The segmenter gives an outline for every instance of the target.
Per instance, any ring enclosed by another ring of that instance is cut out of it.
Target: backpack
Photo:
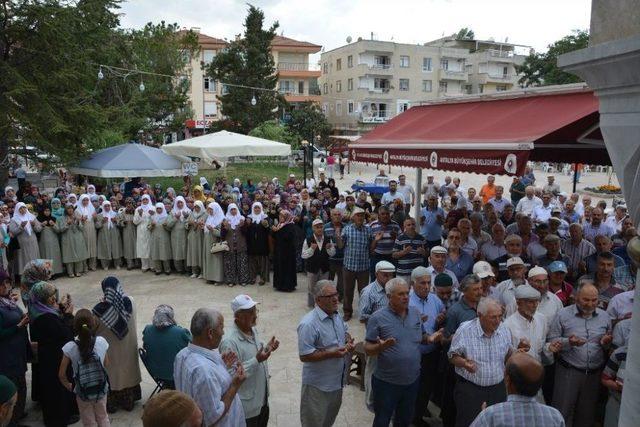
[[[77,367],[74,379],[77,387],[76,393],[79,398],[84,401],[97,401],[107,395],[109,382],[107,373],[98,355],[93,350],[91,354],[86,360],[80,360]]]

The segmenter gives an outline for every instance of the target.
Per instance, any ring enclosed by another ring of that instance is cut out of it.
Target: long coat
[[[154,223],[150,222],[148,226],[151,232],[150,239],[150,258],[154,261],[170,261],[172,257],[170,234],[165,225],[167,219],[160,223]]]
[[[137,258],[136,253],[136,241],[137,227],[133,222],[134,214],[121,213],[118,218],[118,224],[122,231],[122,237],[123,257],[128,260],[133,260]]]
[[[40,258],[38,241],[36,233],[41,230],[41,224],[35,219],[31,234],[29,235],[26,230],[23,230],[20,225],[12,219],[9,224],[9,231],[14,237],[18,239],[18,243],[20,247],[17,251],[14,261],[14,265],[16,273],[21,274],[24,267],[29,261]]]
[[[224,279],[223,252],[212,254],[210,250],[213,244],[221,241],[220,236],[220,227],[218,227],[213,230],[204,233],[202,273],[203,278],[208,281],[222,282]]]
[[[295,289],[297,285],[296,262],[296,245],[297,237],[296,235],[298,227],[294,224],[288,224],[277,231],[273,233],[275,244],[273,267],[274,271],[273,284],[276,289],[286,291],[291,291]]]
[[[178,261],[185,260],[187,256],[187,239],[186,218],[177,219],[171,214],[167,221],[167,227],[170,231],[171,237],[172,259]]]
[[[86,261],[89,256],[82,229],[83,225],[76,218],[70,225],[67,222],[68,217],[64,216],[57,219],[56,228],[61,238],[61,243],[62,261],[66,264]]]
[[[134,215],[133,222],[136,227],[136,258],[145,259],[151,258],[150,251],[151,231],[148,226],[150,222],[150,215],[147,213],[140,214],[139,209],[136,209]]]
[[[78,212],[76,212],[76,217],[79,219],[83,226],[82,230],[84,236],[89,258],[97,258],[97,233],[95,225],[95,221],[94,217],[90,216],[87,217],[83,223],[82,219],[82,215]]]
[[[43,259],[52,259],[52,274],[61,274],[64,270],[62,261],[60,244],[58,235],[55,226],[47,225],[43,225],[40,233],[39,244],[40,257]]]
[[[190,215],[186,226],[188,230],[187,241],[187,252],[186,265],[190,267],[201,267],[203,260],[203,228],[198,223],[204,220],[207,212],[203,212],[199,214],[194,211]]]
[[[122,256],[122,242],[120,232],[117,226],[116,218],[112,218],[112,226],[110,229],[107,222],[103,222],[104,215],[100,214],[96,217],[95,226],[98,231],[97,252],[97,258],[105,260],[116,259],[120,259]]]

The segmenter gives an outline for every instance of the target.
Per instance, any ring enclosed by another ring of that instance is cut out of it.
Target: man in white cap
[[[495,274],[492,267],[488,262],[484,261],[478,261],[473,265],[472,273],[477,275],[481,279],[482,283],[482,291],[483,297],[491,297],[496,299],[495,292],[496,294],[496,279]]]
[[[257,317],[257,303],[248,295],[240,294],[231,301],[231,308],[234,314],[234,323],[225,334],[220,346],[221,354],[230,351],[236,354],[246,374],[246,379],[238,391],[244,411],[247,426],[266,427],[269,419],[269,408],[268,404],[269,386],[268,382],[269,376],[267,361],[273,352],[279,348],[279,342],[274,335],[267,344],[261,340],[256,327]]]
[[[427,200],[429,196],[434,195],[438,197],[439,193],[440,185],[434,181],[434,174],[427,174],[427,181],[424,185],[423,183],[422,192],[425,200]]]
[[[359,320],[366,325],[371,315],[379,309],[386,307],[388,304],[388,298],[385,289],[386,283],[395,276],[396,268],[392,263],[383,260],[378,262],[375,266],[375,280],[364,288],[361,293],[359,303],[359,311],[360,315]],[[371,385],[371,376],[376,366],[377,360],[377,356],[366,356],[366,365],[364,382],[365,384],[365,396],[367,407],[372,410],[373,406],[373,397]]]
[[[509,316],[515,312],[517,307],[515,299],[515,288],[528,283],[525,281],[526,269],[524,262],[520,257],[513,257],[508,259],[506,265],[509,278],[501,282],[497,285],[495,295],[497,299],[505,308],[505,316]]]
[[[540,293],[540,299],[537,311],[545,316],[548,325],[550,326],[558,311],[563,308],[563,304],[559,297],[552,292],[548,292],[549,286],[549,279],[548,272],[545,268],[539,267],[533,267],[528,274],[528,283]]]
[[[336,248],[330,239],[325,238],[324,231],[324,224],[321,219],[317,218],[312,222],[312,228],[313,234],[303,242],[301,256],[305,263],[305,269],[307,273],[308,285],[308,308],[314,307],[314,298],[311,291],[318,280],[328,279],[330,270],[329,257],[335,255]]]
[[[434,277],[441,273],[445,273],[451,277],[453,284],[453,289],[458,289],[459,282],[454,272],[450,270],[445,267],[448,253],[448,251],[445,247],[441,246],[436,246],[431,249],[429,259],[429,265],[428,269],[430,274]]]
[[[616,206],[615,211],[613,215],[608,216],[604,222],[607,225],[616,232],[620,232],[621,230],[623,221],[628,217],[627,212],[627,206],[624,204],[620,204]]]

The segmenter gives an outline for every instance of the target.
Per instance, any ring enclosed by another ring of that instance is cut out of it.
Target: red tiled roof
[[[287,37],[276,35],[272,42],[272,46],[277,47],[281,46],[296,47],[314,48],[321,49],[322,46],[311,43],[304,41],[300,41],[292,39]]]

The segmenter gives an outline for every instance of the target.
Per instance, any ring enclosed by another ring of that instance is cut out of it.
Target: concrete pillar
[[[640,223],[640,121],[640,45],[640,0],[593,0],[591,21],[590,44],[588,48],[562,55],[558,60],[558,65],[565,70],[582,77],[595,92],[600,101],[600,126],[606,146],[626,200],[629,212],[636,226]],[[633,310],[633,317],[626,364],[625,377],[619,421],[619,426],[624,427],[640,426],[640,287],[636,287]],[[640,263],[640,240],[637,236],[628,246],[630,255],[636,263]]]
[[[416,178],[415,189],[416,199],[415,197],[416,202],[414,208],[414,217],[416,221],[417,230],[421,229],[420,228],[420,223],[421,205],[422,199],[421,201],[422,194],[421,196],[422,182],[422,170],[419,166],[416,170]]]

